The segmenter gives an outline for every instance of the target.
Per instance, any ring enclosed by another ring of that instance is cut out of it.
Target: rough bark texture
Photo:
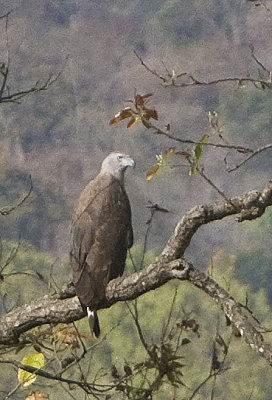
[[[264,342],[264,338],[260,332],[262,328],[245,308],[239,304],[209,276],[195,268],[183,259],[181,259],[194,234],[200,226],[236,213],[238,222],[253,219],[262,215],[267,207],[272,205],[272,183],[270,182],[262,193],[254,192],[249,192],[232,199],[231,202],[222,201],[212,205],[203,205],[195,207],[185,214],[178,224],[163,251],[156,261],[140,271],[129,276],[116,279],[108,284],[106,292],[106,300],[100,308],[108,307],[119,301],[135,299],[141,295],[162,285],[172,279],[186,280],[202,290],[218,303],[228,318],[248,344],[254,349],[272,365],[272,347]],[[0,344],[12,346],[18,344],[21,334],[36,326],[49,323],[68,323],[82,318],[84,314],[78,300],[75,296],[74,287],[68,284],[58,295],[48,295],[28,305],[18,308],[4,316],[0,320]]]

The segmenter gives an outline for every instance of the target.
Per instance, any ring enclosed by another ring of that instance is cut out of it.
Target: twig
[[[234,167],[227,169],[227,172],[232,172],[236,170],[246,163],[248,161],[257,155],[266,150],[272,148],[272,144],[268,144],[256,150],[245,159]]]
[[[264,87],[268,88],[272,88],[271,83],[265,80],[260,79],[256,79],[249,77],[232,77],[220,78],[209,81],[201,81],[197,79],[191,74],[184,72],[179,74],[175,74],[175,76],[171,76],[167,71],[167,77],[160,75],[157,71],[150,68],[143,60],[135,50],[134,53],[139,60],[142,66],[150,73],[158,78],[163,81],[162,87],[183,87],[202,86],[215,85],[221,83],[235,82],[240,86],[245,82],[251,83],[255,85],[258,84]],[[177,78],[183,76],[189,78],[189,82],[184,82],[178,83],[176,82]],[[260,65],[263,65],[254,57],[255,61]]]
[[[197,167],[197,171],[204,180],[211,186],[224,198],[226,202],[230,204],[233,208],[238,210],[235,204],[226,196],[224,192],[219,189],[207,176],[202,170]]]
[[[146,70],[148,71],[155,76],[160,79],[164,82],[167,82],[167,79],[160,75],[154,70],[153,70],[147,66],[143,60],[134,49],[134,53]]]
[[[16,204],[12,206],[6,206],[1,208],[0,211],[0,215],[8,215],[17,208],[19,207],[27,200],[31,193],[33,189],[33,185],[31,177],[31,175],[29,175],[30,186],[28,191],[26,195]]]
[[[195,141],[190,139],[184,139],[180,138],[162,130],[156,126],[150,123],[148,126],[149,129],[153,129],[154,130],[153,134],[157,134],[165,136],[175,141],[185,144],[192,144],[194,145],[203,144],[203,146],[209,146],[217,148],[230,149],[236,150],[240,153],[254,153],[254,150],[250,148],[242,146],[236,145],[227,144],[223,144],[217,143],[219,144],[207,142],[201,143],[199,141]]]
[[[177,295],[177,288],[175,288],[174,293],[174,295],[171,304],[169,314],[168,312],[168,317],[166,323],[162,328],[161,342],[163,342],[165,339],[167,331],[168,328],[172,317],[174,307]]]
[[[150,209],[151,215],[149,219],[146,224],[147,224],[147,227],[144,238],[144,242],[143,246],[142,255],[140,263],[140,269],[142,269],[143,268],[144,260],[146,252],[147,246],[147,242],[149,234],[153,219],[154,216],[156,211],[156,208],[152,207],[153,208],[149,207]]]
[[[42,369],[38,369],[27,365],[22,364],[19,362],[15,360],[8,360],[0,359],[0,363],[1,363],[11,364],[18,368],[22,369],[26,371],[50,380],[57,381],[69,384],[73,384],[76,385],[89,393],[93,393],[94,391],[98,393],[105,393],[112,389],[115,385],[105,384],[97,384],[94,388],[94,385],[90,383],[86,382],[77,381],[72,379],[64,378],[58,375],[54,375]]]
[[[269,74],[270,74],[270,72],[261,62],[256,56],[254,52],[254,47],[251,43],[249,46],[249,48],[251,52],[252,57],[257,64],[266,72]]]
[[[6,42],[6,46],[7,56],[6,63],[3,63],[2,67],[1,65],[1,72],[3,76],[3,79],[2,84],[0,90],[0,101],[1,103],[2,96],[6,86],[9,70],[10,59],[9,54],[9,48],[8,29],[8,18],[10,13],[7,13],[5,16],[6,21],[5,22],[5,26]]]
[[[10,264],[12,260],[14,260],[17,254],[21,244],[21,242],[19,241],[16,247],[13,247],[10,252],[10,253],[7,258],[3,266],[1,266],[0,273],[2,276],[2,273],[6,267]]]
[[[20,381],[4,398],[4,400],[8,400],[19,388],[21,385]]]

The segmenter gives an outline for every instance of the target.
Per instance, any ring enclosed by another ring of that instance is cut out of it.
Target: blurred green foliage
[[[272,304],[272,290],[271,283],[272,279],[271,258],[271,249],[265,244],[272,239],[272,214],[271,210],[267,210],[264,216],[259,220],[254,221],[248,228],[249,233],[248,244],[248,251],[242,251],[237,254],[237,258],[235,262],[235,275],[240,282],[251,285],[249,286],[253,292],[257,292],[262,289],[265,291],[270,307]],[[263,241],[262,238],[266,238]]]

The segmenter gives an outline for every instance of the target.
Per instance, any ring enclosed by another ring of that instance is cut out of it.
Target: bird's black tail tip
[[[98,338],[100,334],[100,328],[98,316],[97,317],[97,312],[95,311],[90,310],[88,306],[87,309],[87,311],[90,328],[93,333],[94,334],[96,338]]]

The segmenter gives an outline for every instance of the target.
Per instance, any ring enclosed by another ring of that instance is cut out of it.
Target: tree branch
[[[271,148],[272,148],[272,144],[268,144],[264,146],[260,148],[259,148],[256,150],[246,158],[235,166],[227,169],[227,172],[232,172],[236,170],[246,163],[248,161],[254,157],[258,154]]]
[[[264,192],[251,191],[247,192],[240,196],[231,198],[230,202],[222,201],[216,203],[212,205],[203,205],[197,206],[188,211],[178,223],[175,228],[174,232],[170,238],[161,255],[160,259],[167,262],[182,257],[190,242],[193,236],[199,227],[213,221],[222,219],[228,216],[237,214],[237,222],[254,219],[261,216],[267,207],[272,205],[272,182],[271,180],[263,191]]]
[[[150,73],[163,82],[161,86],[166,87],[172,86],[177,87],[205,86],[217,85],[216,84],[232,82],[237,83],[239,87],[243,87],[243,83],[252,83],[255,87],[263,89],[267,88],[272,89],[271,78],[271,74],[270,72],[267,79],[260,77],[256,79],[249,76],[245,77],[228,77],[215,79],[208,81],[201,81],[193,76],[192,74],[185,72],[177,73],[173,70],[170,74],[168,70],[166,76],[160,75],[156,70],[152,69],[146,64],[138,53],[134,49],[134,53],[139,60],[142,66]],[[259,61],[254,53],[254,48],[251,46],[250,48],[252,57],[257,64],[262,67],[265,72],[269,72],[267,68]],[[182,82],[177,82],[177,79],[181,77],[187,79]]]
[[[269,182],[262,192],[251,191],[231,199],[231,204],[225,201],[221,201],[211,205],[201,205],[193,208],[186,213],[177,225],[162,253],[154,263],[139,271],[126,277],[118,278],[109,282],[106,291],[106,298],[99,308],[106,308],[119,301],[125,301],[134,299],[147,292],[156,289],[172,279],[186,280],[202,290],[218,303],[228,318],[239,331],[244,340],[272,365],[272,349],[270,345],[265,343],[261,332],[262,328],[249,312],[232,298],[228,293],[206,274],[198,270],[185,260],[181,259],[193,236],[199,227],[213,221],[222,219],[228,216],[236,214],[238,222],[253,219],[262,215],[267,207],[272,206],[272,182]],[[72,284],[68,284],[60,293],[53,295],[47,295],[30,304],[16,309],[0,319],[0,345],[16,346],[19,342],[20,335],[39,325],[53,323],[68,323],[82,318],[84,313],[77,298]]]

